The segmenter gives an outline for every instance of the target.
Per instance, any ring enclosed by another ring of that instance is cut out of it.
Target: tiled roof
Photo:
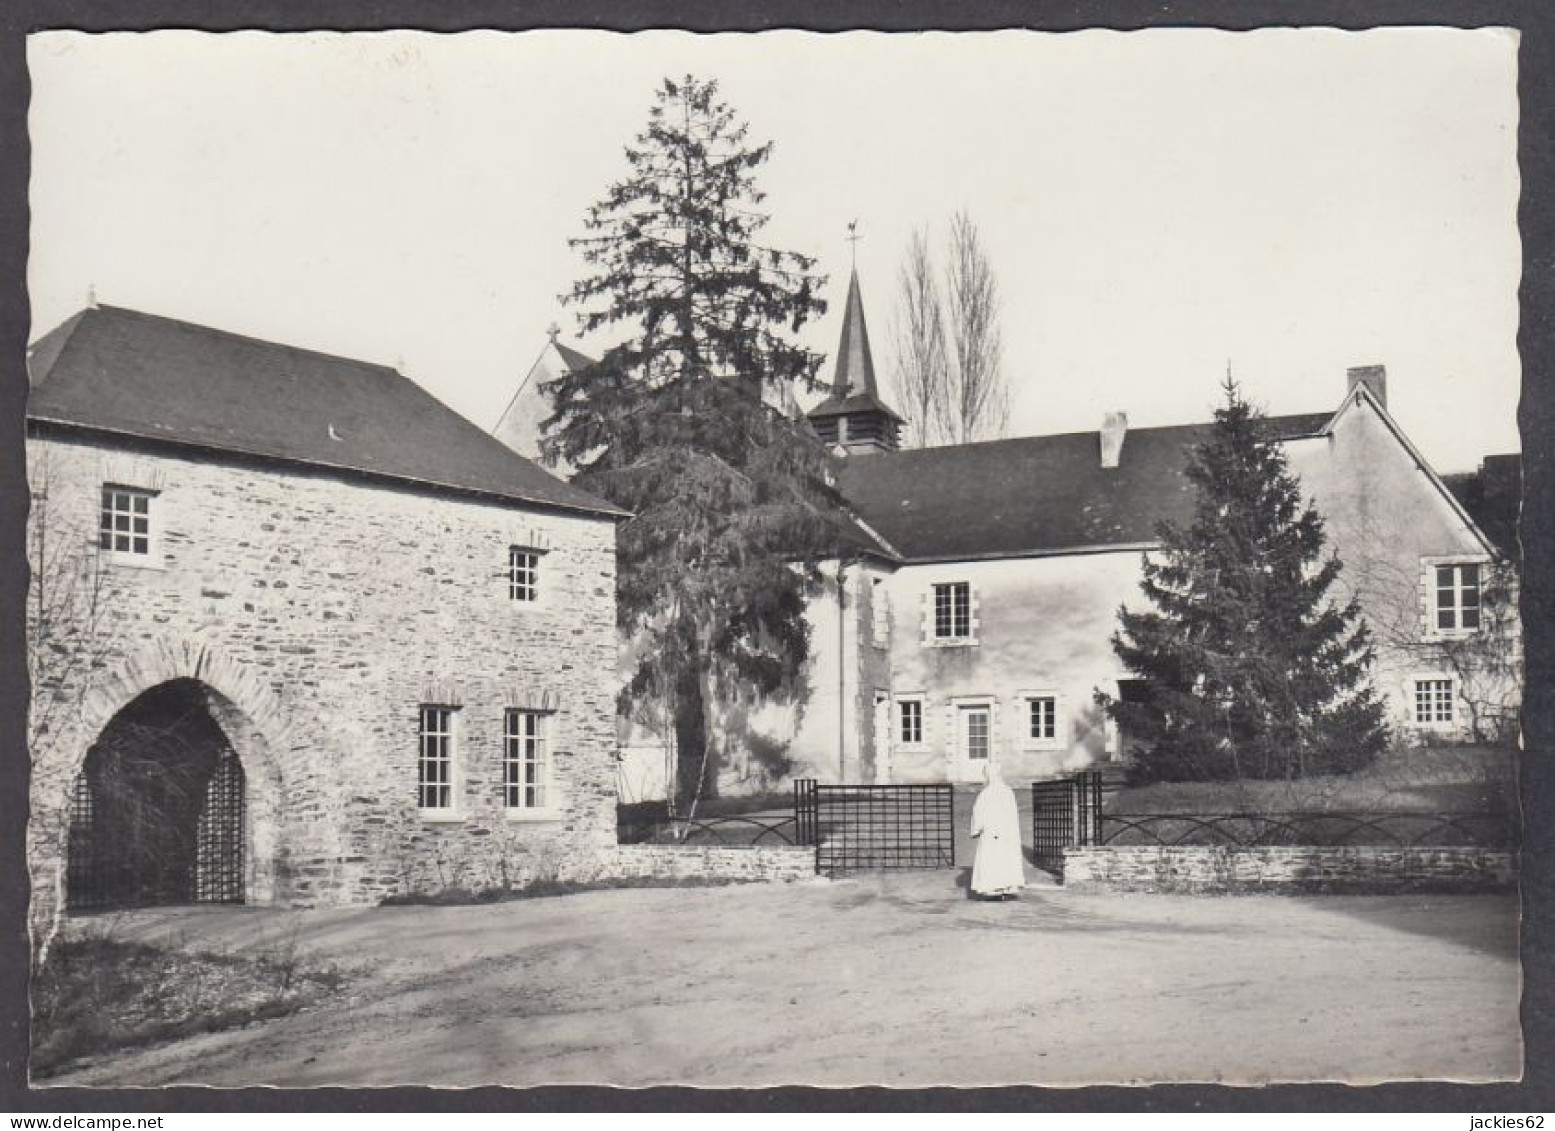
[[[87,309],[39,340],[30,352],[29,418],[151,440],[288,461],[553,508],[608,515],[624,512],[562,481],[513,452],[393,369],[119,308],[103,306]]]
[[[837,484],[855,512],[907,561],[962,560],[1143,544],[1155,541],[1158,521],[1185,521],[1192,511],[1193,487],[1183,472],[1193,448],[1210,438],[1212,425],[1204,424],[1128,430],[1117,469],[1101,467],[1099,434],[1094,431],[855,456],[843,460]],[[1316,435],[1332,416],[1321,413],[1267,418],[1271,434],[1280,440]]]

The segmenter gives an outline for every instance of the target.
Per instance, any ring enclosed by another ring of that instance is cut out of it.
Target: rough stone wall
[[[1408,891],[1472,892],[1510,890],[1516,884],[1516,860],[1511,852],[1469,848],[1316,847],[1124,846],[1065,849],[1063,868],[1064,888],[1083,892],[1222,893],[1276,892],[1389,893]]]
[[[815,878],[815,851],[811,848],[779,846],[733,847],[658,845],[588,846],[574,850],[558,849],[555,845],[531,846],[504,843],[501,837],[491,837],[458,857],[454,867],[439,867],[436,858],[420,856],[395,891],[402,894],[433,895],[446,890],[474,891],[519,889],[536,881],[587,882],[642,878],[719,880],[739,882],[786,882]]]
[[[73,569],[83,577],[101,562],[96,622],[75,615],[61,622],[34,667],[34,718],[52,717],[51,732],[37,740],[31,840],[35,886],[46,887],[64,852],[63,817],[69,786],[102,726],[136,694],[169,678],[195,678],[206,684],[248,776],[252,893],[300,905],[376,901],[428,870],[448,875],[506,866],[518,874],[538,874],[551,862],[614,846],[615,728],[614,524],[610,521],[373,485],[357,479],[115,447],[84,438],[28,440],[35,526],[46,515],[55,544],[76,546]],[[506,707],[549,709],[556,804],[543,820],[513,820],[500,801],[503,712]],[[426,703],[458,707],[457,820],[436,823],[419,814],[416,795],[419,707]],[[153,558],[137,565],[106,559],[94,550],[100,491],[104,481],[153,491]],[[543,545],[540,602],[532,606],[508,599],[508,549],[512,544]],[[47,655],[92,654],[94,663],[52,667]]]
[[[815,879],[815,849],[799,847],[716,847],[657,845],[630,845],[620,847],[602,862],[617,877],[685,878],[785,882]]]

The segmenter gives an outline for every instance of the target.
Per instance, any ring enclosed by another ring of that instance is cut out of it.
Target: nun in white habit
[[[971,818],[970,834],[977,842],[970,887],[973,896],[983,898],[1013,898],[1024,885],[1024,873],[1018,811],[1013,791],[1004,781],[997,763],[990,761],[986,768],[987,783],[976,799]]]

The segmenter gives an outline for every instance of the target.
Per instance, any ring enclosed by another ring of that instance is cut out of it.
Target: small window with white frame
[[[540,565],[543,552],[535,548],[515,545],[509,548],[509,595],[511,601],[529,604],[537,603],[540,599]]]
[[[451,816],[457,812],[457,708],[443,705],[423,704],[420,709],[418,771],[418,807],[425,816]]]
[[[924,700],[922,694],[909,696],[898,696],[896,700],[896,740],[898,745],[905,747],[921,747],[925,741],[925,721]]]
[[[551,716],[546,712],[509,708],[504,714],[503,771],[503,808],[510,815],[529,815],[551,808],[553,804],[548,731]]]
[[[972,596],[970,583],[963,581],[934,584],[933,592],[931,636],[934,642],[970,642],[972,638]]]
[[[1456,695],[1455,682],[1452,677],[1444,675],[1413,676],[1410,683],[1412,720],[1416,725],[1428,727],[1452,727],[1456,722],[1455,701]]]
[[[1020,700],[1023,715],[1021,728],[1022,746],[1028,749],[1056,749],[1062,744],[1062,722],[1060,698],[1054,691],[1030,691],[1021,693]]]
[[[112,484],[103,484],[101,491],[100,521],[98,545],[101,550],[129,559],[150,560],[153,551],[152,522],[152,509],[155,492]]]

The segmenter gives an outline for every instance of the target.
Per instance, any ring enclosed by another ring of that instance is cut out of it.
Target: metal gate
[[[233,749],[222,749],[202,789],[161,788],[162,781],[126,781],[122,774],[110,778],[91,759],[77,780],[72,800],[68,841],[66,903],[73,910],[196,902],[241,903],[245,900],[244,834],[245,780],[241,762]]]
[[[950,868],[955,864],[954,787],[947,783],[915,785],[821,785],[808,778],[795,783],[796,843],[816,846],[816,872],[829,876],[858,871]]]
[[[1086,771],[1064,779],[1032,783],[1033,860],[1038,867],[1057,875],[1062,873],[1064,849],[1100,843],[1102,811],[1102,774],[1098,771]]]
[[[238,756],[229,747],[222,755],[207,787],[205,802],[198,823],[193,898],[195,902],[244,903],[244,840],[245,778]]]

